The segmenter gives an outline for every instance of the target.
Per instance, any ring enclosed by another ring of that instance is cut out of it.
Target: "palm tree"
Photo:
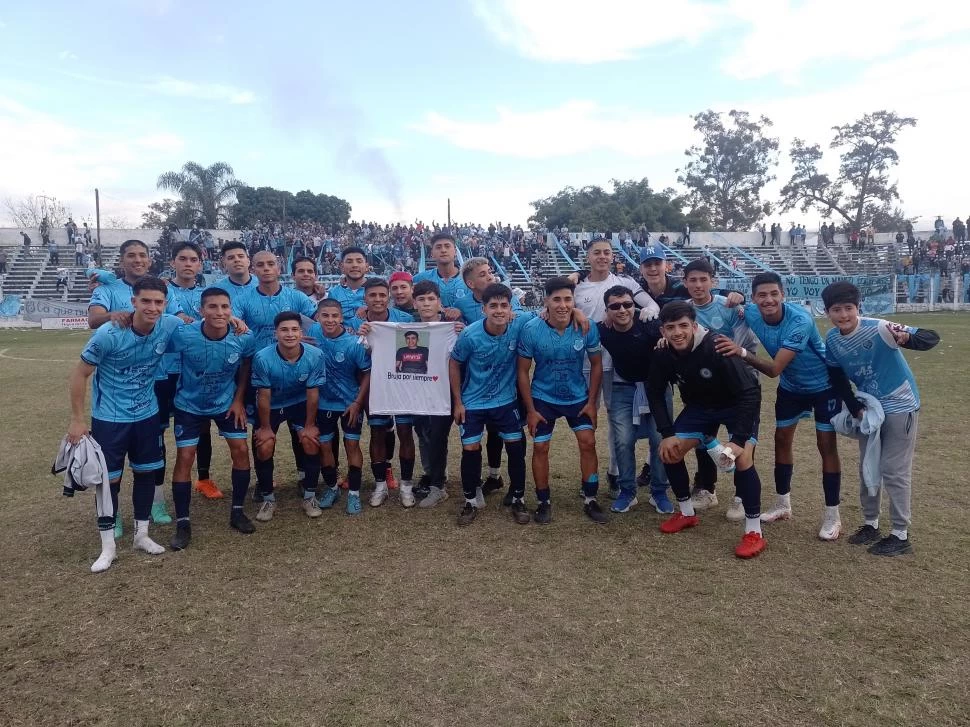
[[[199,216],[203,219],[206,226],[217,226],[228,221],[231,206],[235,203],[236,190],[245,184],[235,178],[232,167],[224,162],[217,162],[208,167],[190,161],[184,164],[180,171],[172,171],[161,174],[157,181],[157,188],[174,192]]]

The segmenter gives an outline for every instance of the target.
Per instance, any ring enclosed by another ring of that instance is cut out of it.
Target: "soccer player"
[[[469,291],[463,280],[461,273],[456,263],[457,251],[454,237],[449,232],[440,232],[433,235],[430,240],[432,258],[435,262],[435,268],[418,273],[413,280],[414,284],[426,280],[435,283],[438,287],[441,297],[441,305],[447,309],[454,309],[457,299],[468,295]],[[456,320],[456,315],[449,311],[445,311],[449,320]]]
[[[247,421],[244,397],[250,370],[250,359],[258,350],[252,333],[237,335],[230,329],[232,310],[229,292],[212,286],[201,293],[201,321],[180,328],[169,341],[167,350],[178,357],[181,372],[174,401],[175,435],[177,452],[172,481],[172,490],[176,516],[176,531],[170,544],[173,550],[184,550],[191,542],[190,505],[191,496],[190,475],[201,435],[214,422],[229,448],[232,465],[232,503],[229,526],[248,535],[256,530],[242,509],[251,478],[247,433]]]
[[[348,479],[349,489],[346,509],[347,515],[359,515],[362,510],[360,496],[363,460],[360,444],[362,418],[368,397],[371,365],[369,354],[356,335],[348,333],[343,324],[342,304],[332,299],[325,299],[318,304],[316,322],[310,329],[308,336],[316,341],[324,355],[327,385],[321,392],[318,401],[317,424],[319,432],[321,470],[325,487],[317,501],[321,510],[333,507],[339,499],[339,491],[335,456],[331,444],[341,430],[348,463]],[[402,503],[410,507],[405,501],[405,489],[403,483],[400,492]]]
[[[909,534],[911,519],[912,465],[917,437],[920,397],[914,376],[899,348],[928,351],[940,342],[936,331],[899,325],[888,321],[860,316],[861,293],[855,285],[842,281],[828,285],[821,293],[826,312],[835,327],[828,332],[826,339],[826,362],[832,368],[844,373],[832,377],[854,418],[861,418],[863,407],[852,392],[848,382],[854,383],[858,390],[877,398],[886,416],[879,430],[881,446],[878,464],[882,488],[871,495],[862,477],[866,453],[866,440],[860,440],[860,495],[864,524],[848,539],[851,544],[869,545],[868,552],[875,555],[892,556],[913,553],[913,548]],[[883,487],[890,499],[891,531],[883,538],[879,528],[880,502]]]
[[[294,311],[282,311],[274,319],[276,343],[261,349],[253,358],[251,380],[257,394],[257,414],[253,437],[256,478],[263,501],[255,519],[264,522],[271,520],[275,512],[275,500],[273,476],[276,433],[281,423],[285,420],[303,444],[304,453],[303,510],[308,517],[315,518],[323,514],[316,501],[316,488],[319,477],[318,441],[319,433],[316,423],[320,387],[326,383],[324,355],[320,349],[302,343],[303,332],[300,314]]]
[[[308,257],[298,257],[291,263],[291,271],[293,287],[307,296],[312,302],[317,303],[326,297],[327,289],[323,283],[317,280],[316,262]]]
[[[357,315],[358,308],[364,305],[365,292],[363,288],[369,268],[365,252],[361,247],[352,246],[344,249],[341,253],[341,261],[340,265],[343,281],[339,285],[333,286],[328,290],[328,298],[341,302],[343,318],[345,324]]]
[[[366,280],[363,286],[365,307],[363,316],[353,315],[346,323],[347,328],[352,332],[359,332],[364,323],[371,322],[411,322],[416,319],[407,312],[389,306],[389,285],[384,279],[373,277]]]
[[[731,339],[751,353],[756,354],[758,341],[745,322],[743,315],[736,306],[730,305],[727,296],[714,293],[715,271],[706,258],[698,258],[685,265],[683,285],[690,297],[689,301],[694,307],[698,323],[715,336],[720,335]],[[692,500],[695,511],[702,511],[718,504],[716,493],[716,469],[713,477],[700,475],[693,491]],[[740,498],[735,495],[725,515],[731,522],[740,522],[744,517],[744,508]],[[705,472],[710,469],[706,448],[702,447],[695,451],[700,462],[705,460]]]
[[[213,285],[228,291],[233,301],[251,288],[255,288],[259,282],[256,276],[252,275],[250,271],[251,261],[245,244],[239,241],[228,241],[221,246],[220,256],[222,268],[227,276],[217,281]]]
[[[814,415],[817,445],[822,461],[822,484],[825,506],[819,539],[836,540],[841,533],[840,504],[841,468],[835,432],[830,420],[840,409],[840,400],[831,383],[825,359],[825,346],[812,317],[800,306],[786,302],[781,278],[773,271],[755,275],[752,281],[753,304],[745,305],[745,320],[772,359],[763,360],[725,336],[717,340],[717,350],[725,356],[735,356],[767,376],[780,378],[775,405],[775,504],[761,516],[766,523],[791,518],[790,492],[793,473],[793,443],[798,420]]]
[[[120,483],[126,456],[134,476],[133,497],[135,519],[134,548],[150,554],[164,553],[164,548],[149,538],[148,523],[155,487],[155,471],[164,466],[161,449],[158,407],[153,388],[154,376],[170,338],[182,323],[178,318],[163,314],[167,304],[165,283],[157,278],[144,276],[134,283],[131,304],[134,308],[129,327],[102,325],[86,344],[70,381],[72,416],[67,435],[72,444],[89,432],[102,448],[108,469],[113,512],[97,519],[101,534],[102,552],[91,568],[94,573],[108,569],[117,556],[112,530],[118,510]],[[84,420],[86,383],[92,375],[92,421],[89,429]]]
[[[529,430],[534,439],[532,465],[538,502],[534,517],[537,523],[548,524],[552,517],[549,487],[549,444],[557,418],[564,417],[575,435],[579,449],[585,514],[594,522],[602,524],[608,520],[597,502],[598,466],[594,432],[597,414],[597,405],[602,374],[599,336],[596,328],[592,327],[584,334],[573,327],[574,292],[575,286],[568,278],[556,277],[546,281],[544,306],[547,312],[547,319],[538,318],[531,321],[521,330],[518,346],[517,383],[525,410]],[[583,374],[583,362],[588,355],[590,363],[589,384]],[[530,383],[529,373],[534,361],[536,367]]]
[[[413,302],[413,279],[410,273],[403,271],[397,271],[392,274],[389,279],[389,290],[392,303],[395,309],[415,317],[416,315]]]
[[[462,488],[466,501],[458,517],[458,525],[468,525],[475,519],[484,497],[479,486],[482,462],[481,442],[485,428],[492,424],[508,452],[508,471],[512,498],[510,512],[516,523],[527,524],[531,518],[524,503],[526,469],[525,448],[517,390],[517,360],[518,338],[522,329],[533,317],[532,313],[521,312],[513,317],[512,308],[513,295],[508,287],[493,282],[480,293],[484,317],[466,327],[459,336],[451,354],[449,373],[455,423],[459,426],[462,446],[461,469]]]
[[[613,368],[613,389],[607,408],[617,467],[619,494],[611,508],[612,512],[625,513],[638,504],[637,493],[635,448],[638,440],[647,439],[649,443],[651,504],[659,511],[668,510],[660,505],[669,501],[666,492],[668,484],[664,468],[659,456],[660,436],[656,428],[654,417],[648,412],[640,412],[640,406],[646,404],[644,388],[654,350],[661,337],[659,326],[655,321],[644,322],[636,315],[633,295],[626,285],[617,285],[607,289],[603,294],[607,320],[596,325],[602,346],[610,354]],[[672,405],[668,398],[666,406],[669,411]]]
[[[745,533],[734,553],[741,558],[752,558],[765,548],[760,519],[760,481],[753,460],[761,398],[760,385],[754,374],[735,357],[726,357],[716,352],[714,338],[706,329],[697,325],[695,309],[685,302],[677,301],[665,304],[660,313],[661,330],[668,345],[654,352],[647,380],[647,397],[658,428],[663,438],[659,451],[680,510],[659,526],[663,533],[672,534],[697,525],[699,521],[691,502],[689,477],[683,457],[708,437],[714,437],[723,424],[731,435],[726,448],[734,457],[734,482],[745,508]],[[666,400],[667,387],[676,383],[679,387],[684,407],[675,420],[668,414]]]

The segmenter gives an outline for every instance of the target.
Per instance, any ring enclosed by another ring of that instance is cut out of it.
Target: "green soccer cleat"
[[[151,522],[162,525],[171,523],[172,519],[167,510],[166,504],[163,502],[153,503],[151,510]]]

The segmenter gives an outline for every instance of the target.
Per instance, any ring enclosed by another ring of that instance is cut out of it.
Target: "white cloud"
[[[150,90],[170,96],[193,98],[205,100],[226,102],[236,105],[253,104],[256,100],[256,95],[251,91],[237,88],[233,86],[213,83],[201,83],[183,80],[167,76],[163,76],[145,86]]]
[[[58,53],[58,58],[63,61],[74,61],[78,60],[78,56],[72,52],[68,50],[63,50]]]
[[[119,126],[96,131],[83,129],[7,97],[0,97],[0,155],[8,172],[0,181],[0,197],[45,194],[55,196],[69,206],[81,217],[93,212],[93,189],[98,186],[102,192],[102,213],[121,214],[136,220],[144,206],[159,170],[180,165],[185,144],[180,137],[164,131],[129,133],[128,129]]]
[[[619,108],[608,108],[591,101],[572,100],[552,109],[524,110],[498,107],[496,120],[486,121],[459,121],[435,112],[428,112],[417,130],[439,137],[460,148],[488,152],[505,156],[536,159],[568,156],[584,152],[607,150],[634,156],[648,156],[683,149],[689,139],[690,125],[688,116],[659,116],[643,112],[632,112]]]
[[[579,0],[473,0],[474,11],[489,32],[501,42],[514,48],[523,56],[543,61],[585,63],[625,60],[635,57],[640,50],[657,45],[696,40],[717,25],[722,12],[714,5],[693,0],[602,0],[592,3]]]
[[[970,5],[943,0],[882,0],[817,0],[795,3],[790,0],[732,0],[728,9],[735,19],[750,28],[743,34],[739,45],[721,64],[727,74],[744,80],[777,75],[787,82],[795,82],[802,71],[826,64],[850,62],[861,63],[896,55],[934,41],[955,38],[970,27]]]

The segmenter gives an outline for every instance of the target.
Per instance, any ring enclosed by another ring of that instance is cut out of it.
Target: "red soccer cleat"
[[[390,490],[394,490],[398,488],[398,483],[394,476],[390,465],[388,465],[386,473],[386,481],[387,485]]]
[[[697,526],[699,523],[699,518],[695,515],[685,517],[682,513],[678,512],[660,524],[660,531],[666,534],[671,534],[679,532],[685,529]]]
[[[743,559],[748,559],[758,556],[766,547],[766,541],[760,533],[752,532],[746,532],[741,541],[735,550],[736,556]]]

